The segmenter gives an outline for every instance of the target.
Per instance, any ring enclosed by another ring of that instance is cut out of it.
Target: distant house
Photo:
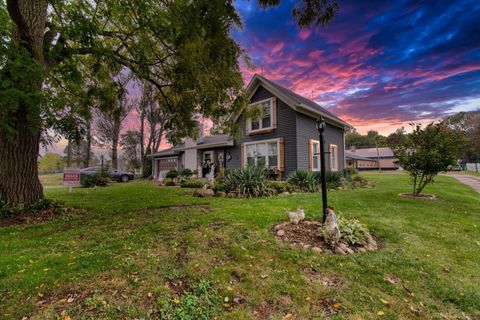
[[[359,170],[367,170],[378,169],[378,168],[386,170],[394,170],[399,169],[398,159],[396,159],[391,149],[387,147],[378,148],[378,154],[377,152],[377,148],[353,148],[345,152],[347,167],[351,168],[355,168]]]
[[[232,118],[242,130],[242,136],[235,140],[227,135],[217,135],[206,137],[201,136],[196,140],[187,138],[184,143],[151,155],[153,163],[153,177],[160,180],[167,170],[188,168],[197,172],[199,176],[203,177],[217,173],[220,169],[239,168],[249,165],[263,165],[273,178],[278,178],[282,179],[290,172],[297,169],[315,171],[320,171],[320,159],[319,152],[320,148],[316,120],[322,115],[327,123],[327,128],[325,132],[325,145],[328,152],[327,161],[327,167],[331,172],[345,169],[344,133],[351,126],[335,115],[314,102],[299,95],[259,75],[255,75],[247,87],[250,103],[246,108],[260,107],[262,112],[259,118],[253,119],[246,117],[244,110],[237,114],[231,114]]]

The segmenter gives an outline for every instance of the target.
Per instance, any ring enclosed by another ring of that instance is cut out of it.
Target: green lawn
[[[63,185],[63,174],[61,173],[57,173],[55,174],[50,174],[40,175],[39,178],[43,186],[52,186]]]
[[[275,241],[270,229],[274,223],[285,220],[284,209],[304,205],[308,219],[319,219],[321,203],[319,194],[252,199],[193,198],[189,189],[158,187],[150,182],[139,181],[97,189],[76,189],[71,193],[64,189],[46,189],[46,197],[65,201],[69,205],[87,208],[88,212],[80,216],[63,217],[41,224],[0,228],[0,319],[17,319],[91,318],[100,319],[257,319],[373,319],[463,319],[480,317],[480,195],[449,176],[438,177],[435,184],[426,188],[425,192],[437,194],[438,200],[428,201],[400,198],[397,193],[410,191],[407,175],[369,174],[367,178],[375,180],[376,188],[329,192],[329,199],[341,216],[361,219],[380,238],[384,248],[380,251],[350,256],[316,255],[310,252],[292,249]]]

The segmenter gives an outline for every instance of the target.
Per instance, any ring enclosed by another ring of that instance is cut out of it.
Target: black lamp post
[[[325,154],[326,154],[325,150],[324,139],[324,132],[326,128],[326,123],[322,116],[316,121],[317,130],[319,131],[320,149],[321,174],[322,201],[323,209],[323,214],[322,223],[325,223],[327,212],[327,198],[326,177]]]

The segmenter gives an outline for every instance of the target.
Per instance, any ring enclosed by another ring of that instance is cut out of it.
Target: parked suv
[[[128,171],[115,169],[109,169],[107,172],[112,180],[120,182],[127,182],[134,179],[134,173]],[[101,167],[88,167],[90,168],[85,168],[80,170],[81,174],[92,175],[97,173],[101,171]]]

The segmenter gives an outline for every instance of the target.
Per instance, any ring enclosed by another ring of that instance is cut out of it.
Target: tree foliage
[[[39,173],[43,174],[52,173],[56,171],[56,170],[60,170],[64,168],[65,164],[65,162],[63,158],[60,154],[54,153],[47,153],[42,156],[41,157],[38,163],[39,163]]]
[[[474,161],[473,162],[480,160],[480,111],[472,111],[470,112],[460,112],[454,115],[445,118],[442,122],[450,128],[458,133],[458,134],[463,136],[466,142],[460,156],[464,162]]]
[[[446,171],[450,165],[455,165],[458,159],[460,151],[464,142],[462,136],[444,124],[438,123],[431,123],[424,128],[420,125],[415,125],[413,131],[407,135],[405,140],[400,144],[391,147],[400,164],[411,175],[413,186],[413,195],[418,196],[427,184],[433,182],[434,177],[441,171]]]

